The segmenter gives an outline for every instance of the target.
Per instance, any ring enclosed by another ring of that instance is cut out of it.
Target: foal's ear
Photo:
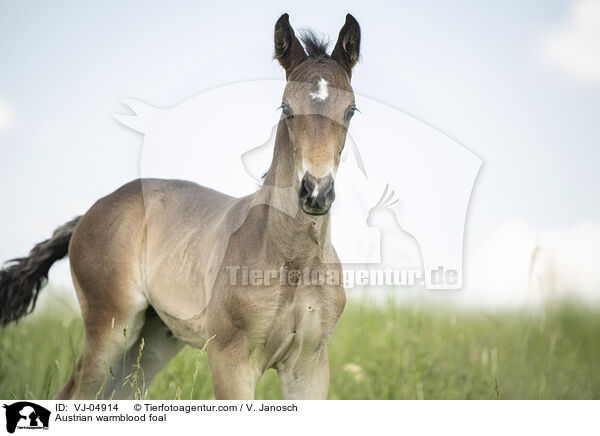
[[[361,36],[360,27],[357,21],[351,14],[347,14],[345,23],[340,31],[337,42],[332,52],[331,57],[343,66],[350,75],[352,70],[359,58],[360,42]]]
[[[306,59],[307,56],[302,46],[296,37],[294,31],[289,22],[289,16],[286,12],[278,20],[275,26],[274,38],[275,48],[275,57],[286,71],[286,77],[288,77],[293,68]]]

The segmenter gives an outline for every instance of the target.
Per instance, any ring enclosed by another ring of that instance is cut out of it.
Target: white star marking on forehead
[[[316,99],[321,101],[325,101],[327,99],[328,95],[328,83],[325,79],[321,77],[317,84],[317,88],[316,92],[310,92],[309,94],[311,98],[311,99],[315,100]]]

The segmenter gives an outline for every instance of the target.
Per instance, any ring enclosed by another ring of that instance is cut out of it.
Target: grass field
[[[399,306],[392,303],[375,305],[350,300],[329,344],[331,375],[330,399],[600,399],[600,310],[570,303],[556,304],[548,308],[545,317],[524,312],[485,313],[444,308],[433,308],[415,304]],[[82,335],[82,323],[74,313],[59,318],[52,307],[46,307],[40,312],[0,331],[0,399],[51,399],[67,378],[79,352]],[[206,355],[187,347],[156,378],[145,395],[149,399],[209,399],[213,397]],[[271,369],[259,382],[256,399],[280,399],[277,374]]]

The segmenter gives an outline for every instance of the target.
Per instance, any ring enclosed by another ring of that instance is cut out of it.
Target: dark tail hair
[[[56,229],[51,238],[36,245],[30,252],[28,257],[18,258],[9,260],[0,271],[0,324],[2,328],[12,321],[16,321],[25,315],[33,311],[40,291],[47,282],[48,273],[52,264],[67,255],[69,242],[75,227],[81,217],[78,217]]]

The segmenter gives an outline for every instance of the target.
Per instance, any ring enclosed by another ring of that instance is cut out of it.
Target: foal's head
[[[346,21],[339,34],[338,40],[331,54],[327,54],[327,44],[321,41],[308,31],[302,38],[306,52],[297,38],[290,24],[288,14],[283,14],[275,25],[275,56],[286,71],[287,82],[281,105],[282,115],[281,122],[285,123],[292,148],[293,163],[298,177],[298,196],[300,206],[305,213],[313,215],[322,215],[328,212],[335,198],[334,187],[334,180],[345,141],[350,120],[356,110],[353,91],[350,82],[352,69],[358,60],[360,41],[360,28],[358,22],[349,13],[346,17]]]

